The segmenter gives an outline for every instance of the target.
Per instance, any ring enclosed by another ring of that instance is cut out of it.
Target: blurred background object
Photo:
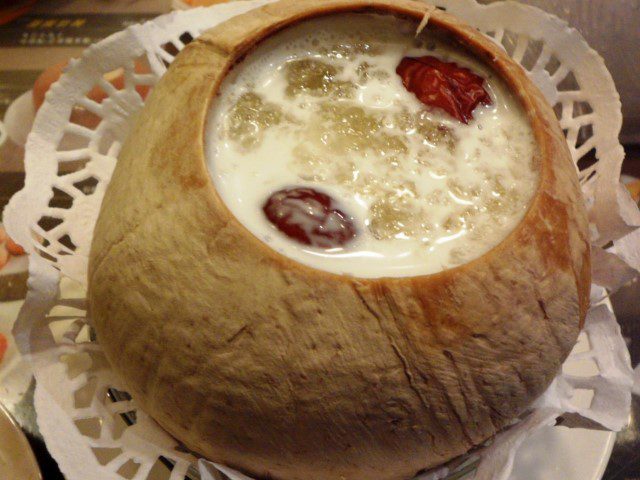
[[[8,23],[31,10],[32,6],[38,1],[36,0],[0,0],[0,25]]]
[[[148,20],[171,10],[171,0],[0,0],[0,212],[13,194],[22,187],[24,175],[23,159],[24,153],[24,144],[36,111],[42,102],[47,88],[58,78],[69,59],[80,56],[85,47],[131,25]],[[34,89],[34,82],[40,80]]]
[[[19,425],[5,407],[0,403],[0,478],[8,480],[10,479],[23,480],[43,480],[36,459],[29,446],[27,439],[21,430]]]
[[[223,3],[229,0],[173,0],[172,3],[173,8],[179,10],[197,7],[204,6],[210,6],[219,3]]]
[[[0,172],[14,173],[23,171],[22,161],[24,153],[24,144],[36,111],[44,96],[44,90],[37,91],[33,99],[30,92],[38,78],[46,69],[49,81],[44,82],[49,86],[59,75],[69,58],[78,57],[87,46],[131,25],[148,20],[171,9],[171,0],[0,0],[0,118],[4,124],[0,129],[4,134],[0,140]],[[0,184],[0,210],[5,205],[8,195],[20,188],[18,177],[7,180],[8,186]]]
[[[582,33],[591,47],[600,53],[613,77],[621,97],[624,121],[621,139],[623,144],[640,144],[640,81],[638,81],[638,68],[640,64],[640,0],[518,0],[524,3],[538,7],[563,19]],[[478,0],[482,3],[491,3],[500,0]]]

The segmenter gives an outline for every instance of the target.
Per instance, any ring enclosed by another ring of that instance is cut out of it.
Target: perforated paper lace
[[[13,332],[24,353],[31,355],[37,380],[36,403],[39,425],[50,450],[69,479],[169,479],[198,478],[197,459],[185,451],[129,398],[109,367],[98,344],[93,341],[85,310],[84,287],[90,243],[99,208],[132,116],[143,106],[145,93],[155,85],[179,50],[204,30],[268,1],[252,0],[169,14],[147,23],[131,27],[88,48],[80,59],[72,61],[65,75],[52,88],[38,114],[26,147],[26,187],[13,198],[3,215],[9,234],[30,251],[30,291]],[[492,445],[479,452],[482,458],[476,475],[477,479],[508,478],[517,446],[536,429],[553,424],[557,416],[568,411],[616,431],[625,425],[633,382],[628,353],[611,309],[602,301],[608,292],[634,277],[640,262],[639,237],[640,213],[618,181],[624,152],[617,139],[622,120],[618,95],[601,58],[587,46],[582,37],[560,20],[534,8],[511,2],[480,6],[473,0],[436,0],[436,6],[446,9],[491,37],[528,71],[556,112],[578,171],[590,214],[594,255],[593,305],[581,337],[580,352],[574,352],[567,362],[589,362],[593,373],[586,376],[561,374],[527,418],[495,439]],[[427,474],[421,478],[443,478],[460,470],[477,468],[473,457],[469,462]],[[203,478],[221,471],[233,479],[247,478],[222,466],[201,465]],[[592,391],[593,399],[585,404],[575,401],[577,391]],[[87,95],[98,86],[105,99],[99,103]],[[64,201],[62,207],[51,204],[53,194]],[[109,81],[122,75],[123,83]]]

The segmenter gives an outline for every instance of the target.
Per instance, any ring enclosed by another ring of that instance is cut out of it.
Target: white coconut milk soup
[[[254,235],[285,256],[318,269],[361,277],[410,276],[433,273],[476,259],[503,240],[524,216],[538,181],[532,159],[535,146],[531,128],[521,106],[491,70],[462,51],[427,32],[415,38],[415,23],[389,16],[354,14],[326,17],[298,24],[266,40],[230,73],[214,101],[206,133],[206,155],[216,188],[229,209]]]

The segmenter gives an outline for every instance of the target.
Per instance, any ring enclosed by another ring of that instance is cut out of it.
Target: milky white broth
[[[263,42],[229,74],[211,108],[206,133],[206,157],[216,188],[229,209],[247,229],[277,251],[301,263],[327,271],[361,277],[412,276],[437,272],[476,259],[503,240],[523,217],[538,182],[532,158],[535,146],[532,130],[520,105],[495,73],[460,49],[426,32],[415,38],[416,23],[384,15],[350,14],[316,19],[291,27]],[[291,186],[307,186],[331,195],[354,221],[358,233],[355,239],[341,248],[319,249],[305,246],[287,237],[267,220],[262,207],[272,193]],[[473,112],[474,118],[466,125],[439,109],[426,106],[404,87],[395,69],[402,58],[429,55],[464,66],[485,78],[484,86],[492,98],[492,105],[479,105]],[[311,77],[321,80],[310,84],[304,82]]]

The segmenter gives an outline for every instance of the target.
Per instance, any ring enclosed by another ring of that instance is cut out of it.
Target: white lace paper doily
[[[128,396],[106,362],[98,344],[93,341],[85,309],[84,288],[90,243],[99,208],[132,116],[143,106],[145,93],[157,82],[180,49],[204,30],[268,1],[252,0],[169,14],[142,25],[135,25],[88,48],[80,59],[72,62],[60,81],[52,87],[35,121],[26,146],[26,187],[14,197],[3,214],[8,231],[30,254],[30,291],[13,332],[24,353],[31,355],[37,380],[36,403],[40,429],[60,467],[69,479],[98,479],[179,479],[197,475],[195,459],[162,430]],[[596,374],[584,377],[561,374],[528,417],[509,430],[497,436],[491,445],[477,453],[481,458],[476,479],[507,478],[517,446],[536,429],[552,424],[557,416],[567,411],[616,431],[625,425],[629,408],[632,379],[628,353],[611,309],[599,302],[607,295],[603,287],[612,289],[635,276],[640,259],[636,226],[640,224],[640,213],[618,182],[624,153],[617,139],[622,119],[618,95],[601,58],[589,48],[580,35],[558,19],[534,8],[508,1],[480,7],[474,0],[439,0],[434,3],[480,29],[499,44],[528,71],[556,111],[577,168],[590,212],[595,261],[594,276],[593,303],[584,331],[586,350],[572,354],[568,362],[586,360],[593,362]],[[430,473],[420,478],[444,478],[467,464]],[[592,391],[593,398],[586,407],[573,399],[580,390]],[[222,466],[213,466],[234,480],[247,478]],[[96,86],[105,98],[99,102],[87,96]],[[208,473],[213,464],[202,464],[202,477],[217,478]],[[594,151],[599,161],[584,164]],[[54,193],[65,205],[51,203]],[[92,128],[77,123],[80,117]]]

